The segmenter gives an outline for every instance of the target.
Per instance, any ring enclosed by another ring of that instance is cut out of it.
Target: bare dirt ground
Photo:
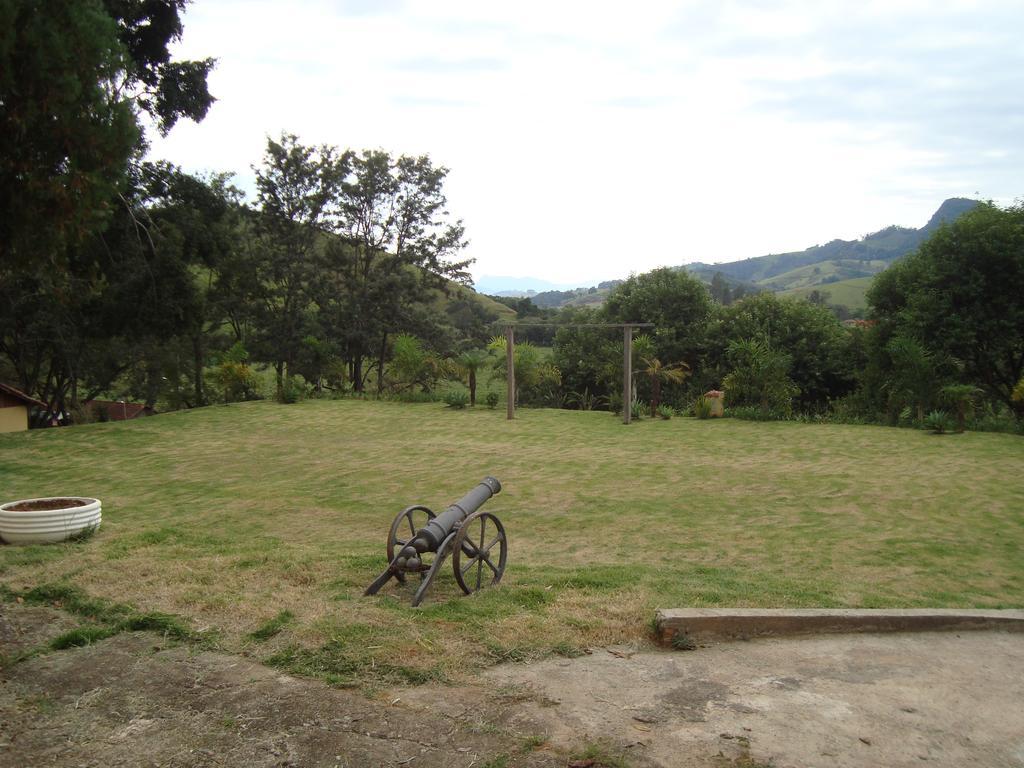
[[[778,766],[1024,766],[1024,635],[979,632],[955,634],[837,636],[724,644],[680,653],[625,648],[595,649],[588,656],[493,668],[474,686],[429,686],[384,692],[373,697],[287,676],[243,658],[168,644],[153,633],[125,633],[86,647],[46,653],[7,666],[0,674],[0,766],[456,766],[462,768],[567,766],[585,745],[600,745],[609,763],[619,756],[630,766]],[[0,650],[8,655],[40,645],[76,623],[56,609],[0,604]]]

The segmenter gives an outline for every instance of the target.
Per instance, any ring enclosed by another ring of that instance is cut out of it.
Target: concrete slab
[[[543,733],[555,746],[593,742],[606,743],[610,752],[627,755],[629,765],[662,768],[958,768],[1024,768],[1024,636],[1018,632],[964,632],[856,634],[714,643],[689,652],[653,651],[624,647],[596,650],[575,660],[555,658],[534,664],[503,665],[484,674],[502,691],[518,693],[522,699],[519,729],[524,733]]]
[[[685,638],[694,643],[718,640],[819,634],[881,632],[954,631],[997,629],[1024,633],[1024,610],[950,609],[692,609],[659,609],[656,617],[659,637],[665,643],[681,642],[676,638]]]

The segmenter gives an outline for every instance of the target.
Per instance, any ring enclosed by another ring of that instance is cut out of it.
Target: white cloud
[[[1004,200],[1018,195],[1022,166],[1022,55],[1013,38],[1024,17],[1016,3],[675,2],[645,3],[519,2],[506,7],[480,2],[338,3],[259,3],[210,0],[190,6],[179,56],[220,58],[210,86],[220,100],[201,126],[181,125],[153,151],[192,169],[236,170],[244,184],[262,155],[265,137],[287,129],[306,142],[427,154],[451,169],[448,188],[451,211],[466,221],[477,274],[532,274],[564,282],[621,276],[629,271],[695,260],[722,261],[799,248],[837,236],[855,237],[893,222],[920,227],[945,196],[975,194]]]

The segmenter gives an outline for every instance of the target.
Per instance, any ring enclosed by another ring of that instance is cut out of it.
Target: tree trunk
[[[384,366],[387,348],[387,342],[388,334],[384,333],[381,339],[378,358],[377,382],[376,391],[376,395],[378,399],[381,395],[383,387]]]
[[[203,369],[204,357],[202,349],[202,340],[200,335],[193,335],[192,341],[194,361],[194,392],[196,405],[200,406],[205,404],[205,400],[203,376]]]
[[[652,382],[651,418],[655,418],[657,415],[657,409],[660,402],[660,380],[658,376],[654,376]]]
[[[362,371],[362,356],[358,354],[354,358],[352,364],[352,379],[354,390],[359,393],[363,393],[364,389]]]
[[[469,374],[470,405],[470,406],[475,407],[476,398],[477,376],[475,369],[470,369]]]
[[[276,383],[276,399],[280,401],[283,395],[284,365],[284,361],[278,361],[275,363]]]

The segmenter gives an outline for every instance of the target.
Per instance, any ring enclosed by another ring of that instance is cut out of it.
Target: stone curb
[[[995,629],[1024,633],[1024,610],[1016,609],[997,610],[979,609],[672,609],[659,609],[656,615],[657,636],[662,643],[684,646],[703,641],[746,639],[756,637],[780,637],[814,634],[977,630]]]

